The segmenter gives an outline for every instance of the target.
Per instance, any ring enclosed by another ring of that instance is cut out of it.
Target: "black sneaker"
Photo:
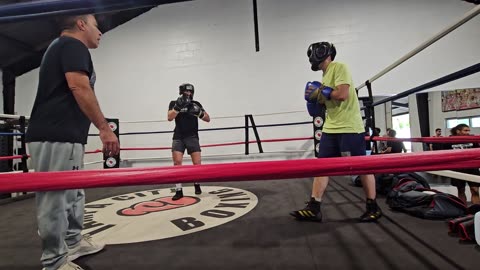
[[[297,211],[290,212],[290,215],[294,217],[298,220],[305,221],[315,221],[320,222],[322,219],[322,215],[320,209],[321,202],[316,201],[313,197],[311,200],[305,203],[307,204],[305,208]]]
[[[195,193],[196,194],[198,194],[196,195],[202,194],[202,191],[199,183],[194,183]]]
[[[366,208],[366,212],[360,216],[359,221],[362,222],[374,222],[378,220],[382,215],[382,211],[381,210],[378,206],[375,200],[369,199],[367,199]]]
[[[179,199],[183,198],[183,191],[181,188],[180,190],[176,190],[176,192],[175,194],[172,198],[173,201],[179,200]]]

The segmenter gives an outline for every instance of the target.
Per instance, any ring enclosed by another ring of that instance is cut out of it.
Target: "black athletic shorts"
[[[197,152],[201,152],[201,150],[198,137],[185,137],[187,138],[179,139],[174,139],[172,143],[172,152],[176,151],[184,153],[186,148],[189,155],[192,153]]]

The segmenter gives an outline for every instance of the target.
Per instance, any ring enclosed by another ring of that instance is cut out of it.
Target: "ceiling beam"
[[[395,117],[404,115],[408,115],[410,113],[408,112],[404,112],[402,113],[392,114],[392,117]]]
[[[392,101],[392,106],[402,107],[405,108],[409,108],[408,103],[403,103]]]

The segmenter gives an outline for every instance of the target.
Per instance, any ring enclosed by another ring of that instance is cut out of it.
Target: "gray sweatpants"
[[[83,222],[85,194],[83,189],[75,189],[73,190],[63,190],[43,192],[36,192],[37,222],[40,236],[42,241],[43,251],[41,258],[42,265],[47,270],[54,270],[58,268],[67,261],[68,248],[76,245],[82,239],[81,232],[83,228]],[[77,170],[83,169],[84,145],[76,143],[44,142],[30,142],[28,146],[33,169],[37,172]]]

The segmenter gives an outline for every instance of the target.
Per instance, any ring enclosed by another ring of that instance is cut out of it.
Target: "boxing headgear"
[[[179,95],[183,95],[185,91],[190,91],[191,93],[191,97],[193,100],[194,91],[194,87],[193,85],[188,83],[184,83],[179,86]]]
[[[309,61],[311,64],[311,69],[314,71],[318,71],[320,63],[322,63],[329,55],[331,56],[331,60],[333,61],[336,55],[336,49],[333,44],[332,44],[328,42],[319,42],[311,44],[308,48],[307,53],[307,55],[309,57]]]

